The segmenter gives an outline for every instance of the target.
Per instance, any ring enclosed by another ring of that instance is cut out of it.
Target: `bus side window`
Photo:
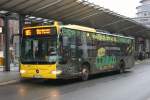
[[[77,57],[81,58],[83,54],[82,43],[83,45],[83,39],[82,41],[83,37],[83,33],[80,31],[76,31],[76,39],[77,51],[76,50],[77,54]]]
[[[69,43],[68,42],[69,40],[67,36],[63,36],[63,46],[66,46],[64,47],[68,46]]]
[[[62,29],[64,30],[63,33],[63,40],[62,38],[63,41],[64,55],[68,57],[75,57],[76,56],[75,52],[76,54],[76,37],[75,30],[67,29]]]
[[[69,45],[70,45],[69,41],[69,37],[67,35],[63,35],[62,38],[62,42],[63,54],[62,55],[67,58],[68,57],[70,56],[70,50]]]
[[[82,44],[82,35],[81,31],[76,31],[76,44],[77,46],[81,46]]]

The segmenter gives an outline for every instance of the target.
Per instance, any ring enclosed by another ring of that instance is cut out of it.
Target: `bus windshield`
[[[34,63],[38,64],[49,63],[47,64],[51,63],[55,63],[57,58],[57,51],[56,49],[57,45],[56,47],[57,43],[57,38],[55,35],[54,37],[46,38],[42,39],[44,38],[25,38],[22,40],[21,51],[21,62],[24,63],[30,64],[31,62],[31,64]]]

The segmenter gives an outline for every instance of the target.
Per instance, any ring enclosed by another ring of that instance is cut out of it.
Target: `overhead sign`
[[[25,28],[23,34],[23,35],[28,37],[31,36],[47,36],[51,35],[56,34],[56,28],[54,27],[36,27],[38,28],[34,27],[33,28],[31,27],[29,28]]]
[[[49,29],[36,29],[36,34],[39,35],[44,35],[52,33],[51,32],[51,30]]]

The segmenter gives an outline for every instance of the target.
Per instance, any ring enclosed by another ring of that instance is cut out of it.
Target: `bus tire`
[[[120,74],[125,72],[125,62],[122,60],[121,59],[119,66],[119,72]]]
[[[81,73],[81,77],[82,81],[84,81],[88,80],[89,76],[89,67],[86,65],[82,65]]]

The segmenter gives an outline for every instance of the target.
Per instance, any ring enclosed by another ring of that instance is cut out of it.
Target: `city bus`
[[[95,74],[112,71],[117,71],[121,73],[128,69],[132,68],[134,65],[134,38],[121,35],[110,34],[110,33],[103,31],[97,31],[96,29],[82,26],[78,25],[73,25],[69,24],[67,25],[55,25],[45,26],[25,27],[23,30],[23,34],[21,40],[21,47],[20,68],[20,72],[21,78],[30,78],[53,79],[59,79],[80,78],[83,80],[87,80],[90,75]]]

